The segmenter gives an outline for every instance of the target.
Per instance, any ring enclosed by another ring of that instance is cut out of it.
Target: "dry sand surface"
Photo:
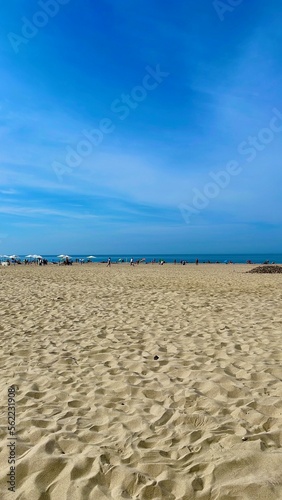
[[[1,393],[0,476],[1,499],[44,500],[110,499],[263,500],[282,499],[282,340],[282,275],[245,274],[252,266],[237,265],[137,266],[113,265],[110,269],[98,264],[64,267],[53,266],[39,267],[23,266],[0,268]],[[17,465],[16,469],[17,481],[16,494],[8,491],[7,389],[16,384]]]

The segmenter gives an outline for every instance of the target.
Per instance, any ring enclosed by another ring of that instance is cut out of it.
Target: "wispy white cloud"
[[[191,203],[194,188],[201,190],[210,180],[209,172],[224,169],[228,161],[238,159],[243,171],[193,220],[193,238],[199,238],[198,230],[226,225],[243,232],[244,224],[278,224],[282,213],[279,189],[281,178],[281,139],[277,136],[250,166],[237,152],[238,144],[268,124],[272,107],[279,107],[281,95],[280,22],[274,20],[275,10],[267,9],[267,16],[259,18],[258,12],[252,9],[252,23],[245,19],[247,4],[237,13],[242,16],[229,34],[226,23],[218,23],[210,1],[204,2],[206,9],[194,2],[181,2],[177,10],[169,6],[159,9],[158,2],[146,5],[139,0],[133,4],[127,0],[125,9],[112,0],[106,0],[103,10],[87,1],[87,9],[76,10],[75,2],[70,5],[68,22],[72,22],[79,35],[74,41],[72,31],[57,18],[59,29],[51,40],[46,29],[25,47],[31,59],[10,59],[1,72],[0,88],[1,184],[1,223],[7,226],[47,224],[53,229],[55,220],[69,232],[79,222],[81,233],[91,222],[108,232],[108,242],[114,225],[123,232],[123,245],[126,241],[125,235],[142,232],[150,237],[158,233],[169,238],[176,233],[181,245],[181,234],[188,230],[178,210],[179,203]],[[146,65],[158,63],[171,73],[166,85],[159,87],[123,121],[111,112],[111,102],[141,82]],[[64,163],[66,146],[76,148],[84,130],[96,128],[104,116],[115,120],[115,131],[105,137],[100,146],[93,148],[93,153],[59,182],[52,168],[54,160]],[[109,32],[100,29],[106,11],[108,24],[112,11],[116,19]],[[8,9],[8,21],[15,21],[13,9]],[[99,47],[103,44],[103,53],[93,52],[92,47]],[[148,35],[144,41],[144,25]]]
[[[16,190],[11,188],[12,189],[0,189],[0,194],[7,195],[13,195],[17,194],[17,191]]]
[[[82,213],[71,211],[64,211],[55,209],[43,208],[38,208],[20,207],[16,207],[0,206],[0,213],[10,215],[14,215],[24,217],[39,217],[43,216],[54,217],[63,217],[75,219],[93,219],[98,217],[97,215],[86,213]]]

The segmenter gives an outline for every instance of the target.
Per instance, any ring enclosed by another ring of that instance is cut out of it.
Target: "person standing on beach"
[[[196,260],[196,265],[200,264],[199,263],[198,257]]]
[[[130,260],[130,266],[134,266],[134,262],[132,257]]]
[[[111,258],[109,257],[107,262],[107,266],[105,267],[111,267]]]

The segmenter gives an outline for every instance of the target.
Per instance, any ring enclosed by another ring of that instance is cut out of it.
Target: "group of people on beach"
[[[140,262],[147,264],[146,260],[144,259],[138,259],[134,261],[134,260],[132,257],[129,262],[130,266],[134,266],[135,264],[139,265]],[[158,263],[159,265],[163,265],[167,262],[165,260],[161,259],[160,258],[158,262],[156,259],[151,260],[151,264],[155,264]],[[112,262],[110,256],[107,261],[107,263],[106,267],[111,267]],[[180,260],[179,264],[183,265],[188,264],[188,261],[182,260]],[[199,264],[199,260],[198,257],[195,261],[195,264],[197,265]],[[177,260],[175,258],[174,263],[175,264],[177,264]]]
[[[8,266],[12,265],[21,264],[28,265],[35,264],[40,266],[44,266],[50,263],[52,264],[67,265],[67,266],[72,265],[72,258],[67,256],[59,262],[52,260],[51,262],[44,258],[40,256],[36,256],[36,259],[30,260],[26,258],[22,260],[18,258],[9,258],[4,261],[1,261],[0,264]],[[135,259],[130,258],[129,265],[132,266],[138,265],[141,263],[148,264],[145,258],[133,260]],[[163,265],[167,262],[163,259],[158,259],[153,258],[150,262],[152,264],[156,264]],[[176,266],[176,264],[185,265],[191,263],[186,260],[182,260],[178,261],[175,258],[173,262]],[[106,267],[111,267],[112,261],[111,256],[105,261],[101,261],[100,264],[106,263]],[[80,259],[76,258],[74,263],[78,263],[82,264],[91,262],[91,260]],[[126,263],[125,259],[118,259],[115,263]],[[270,262],[268,259],[261,264],[275,264],[275,262]],[[233,261],[229,260],[225,260],[223,264],[233,264]],[[213,263],[209,260],[201,262],[204,264],[211,264]],[[245,264],[255,264],[251,260],[247,260]],[[199,260],[197,257],[195,261],[196,266],[199,264]],[[220,264],[220,261],[216,261],[215,264]]]

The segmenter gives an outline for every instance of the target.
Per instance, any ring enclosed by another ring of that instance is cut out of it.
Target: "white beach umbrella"
[[[67,257],[63,254],[56,256],[59,258],[63,258]]]
[[[33,257],[35,256],[30,254],[25,257],[26,258],[35,258]]]
[[[96,257],[91,255],[86,258],[90,259],[96,259]]]
[[[12,256],[8,256],[8,258],[13,259],[17,259],[20,257],[16,255],[10,255]]]

